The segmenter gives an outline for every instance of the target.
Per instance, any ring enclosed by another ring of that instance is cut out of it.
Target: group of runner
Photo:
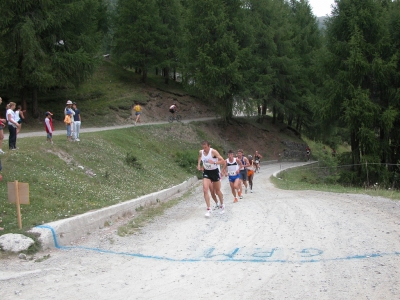
[[[225,212],[225,207],[223,195],[221,191],[221,178],[224,176],[228,176],[232,194],[234,198],[233,203],[238,202],[238,198],[243,199],[243,184],[245,188],[245,194],[247,194],[249,186],[251,194],[253,191],[253,179],[255,172],[259,172],[261,156],[257,150],[253,157],[252,155],[244,156],[243,149],[238,149],[236,157],[232,150],[228,150],[228,158],[224,159],[219,153],[219,152],[211,147],[208,141],[202,141],[202,148],[199,152],[197,169],[203,172],[203,193],[207,208],[206,217],[210,216],[212,212],[211,208],[210,193],[215,203],[214,209],[220,209],[219,213],[222,214]]]

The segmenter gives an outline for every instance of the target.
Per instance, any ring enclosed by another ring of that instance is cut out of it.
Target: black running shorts
[[[203,178],[209,179],[213,182],[217,182],[220,181],[219,169],[218,168],[214,170],[204,170],[203,174]]]
[[[240,170],[239,176],[240,174],[240,179],[243,181],[247,181],[248,179],[247,169],[243,169],[245,170]]]

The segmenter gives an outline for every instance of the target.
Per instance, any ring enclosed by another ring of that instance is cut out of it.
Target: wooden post
[[[9,182],[7,183],[8,191],[8,199],[10,203],[14,203],[16,204],[17,212],[17,217],[19,229],[22,229],[22,225],[21,210],[20,205],[23,204],[30,204],[29,197],[29,184],[27,183],[20,183],[16,180],[13,182]]]
[[[15,191],[16,199],[17,215],[19,229],[22,229],[22,220],[21,215],[20,204],[19,189],[18,182],[19,181],[15,180]]]

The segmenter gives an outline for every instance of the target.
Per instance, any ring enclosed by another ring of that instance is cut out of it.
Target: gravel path
[[[398,202],[382,198],[353,194],[340,194],[311,191],[286,191],[275,188],[269,181],[270,174],[291,165],[287,163],[264,166],[255,177],[255,192],[244,196],[238,203],[233,204],[227,179],[223,179],[223,190],[226,202],[226,213],[221,215],[216,212],[209,218],[204,217],[205,207],[200,184],[193,189],[191,195],[144,227],[141,233],[127,237],[116,236],[117,224],[91,233],[84,233],[81,240],[65,248],[39,253],[36,257],[51,256],[42,262],[27,261],[13,257],[0,261],[0,299],[239,299],[400,299],[400,207]]]
[[[97,127],[89,128],[81,127],[80,133],[97,132],[102,131],[119,129],[126,128],[134,127],[137,125],[132,124],[125,124],[127,125],[122,125],[102,127]],[[43,131],[35,132],[22,132],[18,134],[18,138],[35,137],[41,136],[46,138],[46,133],[43,127]],[[201,121],[214,120],[216,117],[203,117],[205,118],[188,119],[186,120],[184,119],[180,122],[184,123],[188,123],[196,121]],[[162,124],[167,124],[167,121],[159,121],[155,122],[150,122],[140,123],[137,127],[144,126]],[[66,130],[56,130],[53,132],[53,136],[58,135],[66,135]],[[9,133],[5,130],[5,136],[4,140],[8,140]]]

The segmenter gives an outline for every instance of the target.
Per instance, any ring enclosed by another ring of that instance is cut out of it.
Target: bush
[[[198,152],[197,150],[186,150],[184,151],[178,151],[175,156],[175,160],[178,165],[190,173],[200,178],[199,171],[197,170]]]
[[[130,166],[138,169],[142,169],[142,166],[140,162],[138,162],[137,158],[131,153],[127,153],[125,160],[126,164]]]

